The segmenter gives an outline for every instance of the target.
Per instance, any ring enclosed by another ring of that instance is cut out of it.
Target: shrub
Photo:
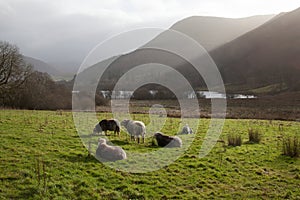
[[[234,146],[232,147],[241,146],[242,144],[242,139],[240,135],[230,134],[227,136],[228,142],[228,146]]]
[[[260,132],[257,130],[250,129],[248,130],[249,142],[252,143],[260,143],[262,137]]]
[[[283,155],[289,156],[292,157],[300,157],[300,142],[299,137],[295,136],[287,136],[283,138]]]
[[[95,102],[96,106],[105,106],[109,105],[109,100],[107,99],[102,95],[96,94],[95,97]]]

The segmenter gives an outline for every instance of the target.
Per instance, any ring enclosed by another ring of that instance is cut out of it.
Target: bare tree
[[[23,56],[20,54],[19,49],[17,46],[9,44],[8,42],[0,41],[0,96],[3,91],[10,90],[19,87],[26,79],[31,73],[32,71],[32,66],[27,64],[23,59]]]
[[[27,64],[23,59],[23,56],[21,55],[17,46],[9,44],[9,43],[4,41],[0,41],[0,106],[9,106],[13,105],[16,95],[20,87],[32,73],[32,66]]]
[[[5,100],[4,105],[8,107],[18,108],[25,109],[38,109],[45,110],[66,109],[72,109],[72,95],[71,90],[66,87],[62,84],[59,84],[52,80],[52,78],[46,73],[34,71],[25,81],[21,86],[9,93],[4,100]]]

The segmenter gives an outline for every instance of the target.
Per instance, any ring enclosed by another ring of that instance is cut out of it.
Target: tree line
[[[72,98],[71,89],[62,84],[56,82],[46,73],[35,71],[32,66],[24,61],[23,56],[20,52],[18,47],[5,41],[0,41],[0,106],[11,108],[52,110],[59,109],[71,109],[72,105]]]
[[[0,107],[9,108],[28,109],[47,110],[68,109],[72,109],[72,92],[75,75],[73,80],[69,81],[61,81],[57,82],[53,80],[49,74],[41,72],[35,71],[32,65],[26,63],[17,46],[4,41],[0,41]],[[159,85],[153,84],[148,84],[136,90],[131,98],[138,100],[165,99],[176,99],[175,95],[168,89]],[[105,89],[111,91],[114,89],[114,81],[110,79],[110,83],[106,84],[102,82],[98,84],[97,94],[93,95],[85,91],[81,91],[79,95],[75,94],[74,99],[84,103],[82,105],[90,105],[92,100],[95,102],[96,106],[109,104],[110,97],[106,98],[101,94],[101,90]],[[149,90],[155,90],[158,92],[154,95],[150,94]],[[109,86],[104,88],[102,87],[108,85]]]

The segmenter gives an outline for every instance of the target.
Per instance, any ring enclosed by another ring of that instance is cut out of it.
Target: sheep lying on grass
[[[181,134],[193,134],[193,131],[188,125],[187,123],[183,128],[181,132]]]
[[[95,127],[93,131],[94,136],[97,133],[102,133],[104,131],[106,136],[107,132],[108,131],[114,131],[115,136],[117,132],[118,135],[120,135],[120,124],[118,120],[114,119],[108,119],[110,120],[105,119],[103,120],[101,120]]]
[[[106,140],[102,138],[99,138],[98,143],[98,147],[96,151],[96,156],[100,158],[104,159],[108,161],[113,161],[122,160],[127,158],[126,153],[121,147],[117,146],[111,146],[107,144],[106,145]]]
[[[146,132],[146,128],[144,123],[140,121],[126,120],[128,119],[121,121],[121,125],[125,127],[129,134],[130,134],[131,140],[135,140],[137,138],[139,144],[140,142],[140,138],[141,136],[144,144],[144,140]]]
[[[154,138],[156,139],[158,146],[162,147],[166,147],[165,146],[170,148],[177,147],[181,147],[182,145],[182,141],[179,137],[175,136],[168,136],[163,134],[159,132],[158,132],[154,134]]]

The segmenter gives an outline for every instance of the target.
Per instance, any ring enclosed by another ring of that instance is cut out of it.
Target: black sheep
[[[106,136],[107,131],[114,131],[114,135],[115,134],[117,133],[119,136],[120,132],[120,124],[118,120],[114,119],[103,119],[105,120],[101,120],[95,127],[93,131],[93,134],[98,133],[102,133],[104,131]]]
[[[154,138],[156,139],[158,146],[163,147],[171,147],[169,148],[176,147],[181,147],[182,145],[182,141],[179,137],[175,136],[171,136],[163,135],[163,134],[159,132],[154,134]]]

